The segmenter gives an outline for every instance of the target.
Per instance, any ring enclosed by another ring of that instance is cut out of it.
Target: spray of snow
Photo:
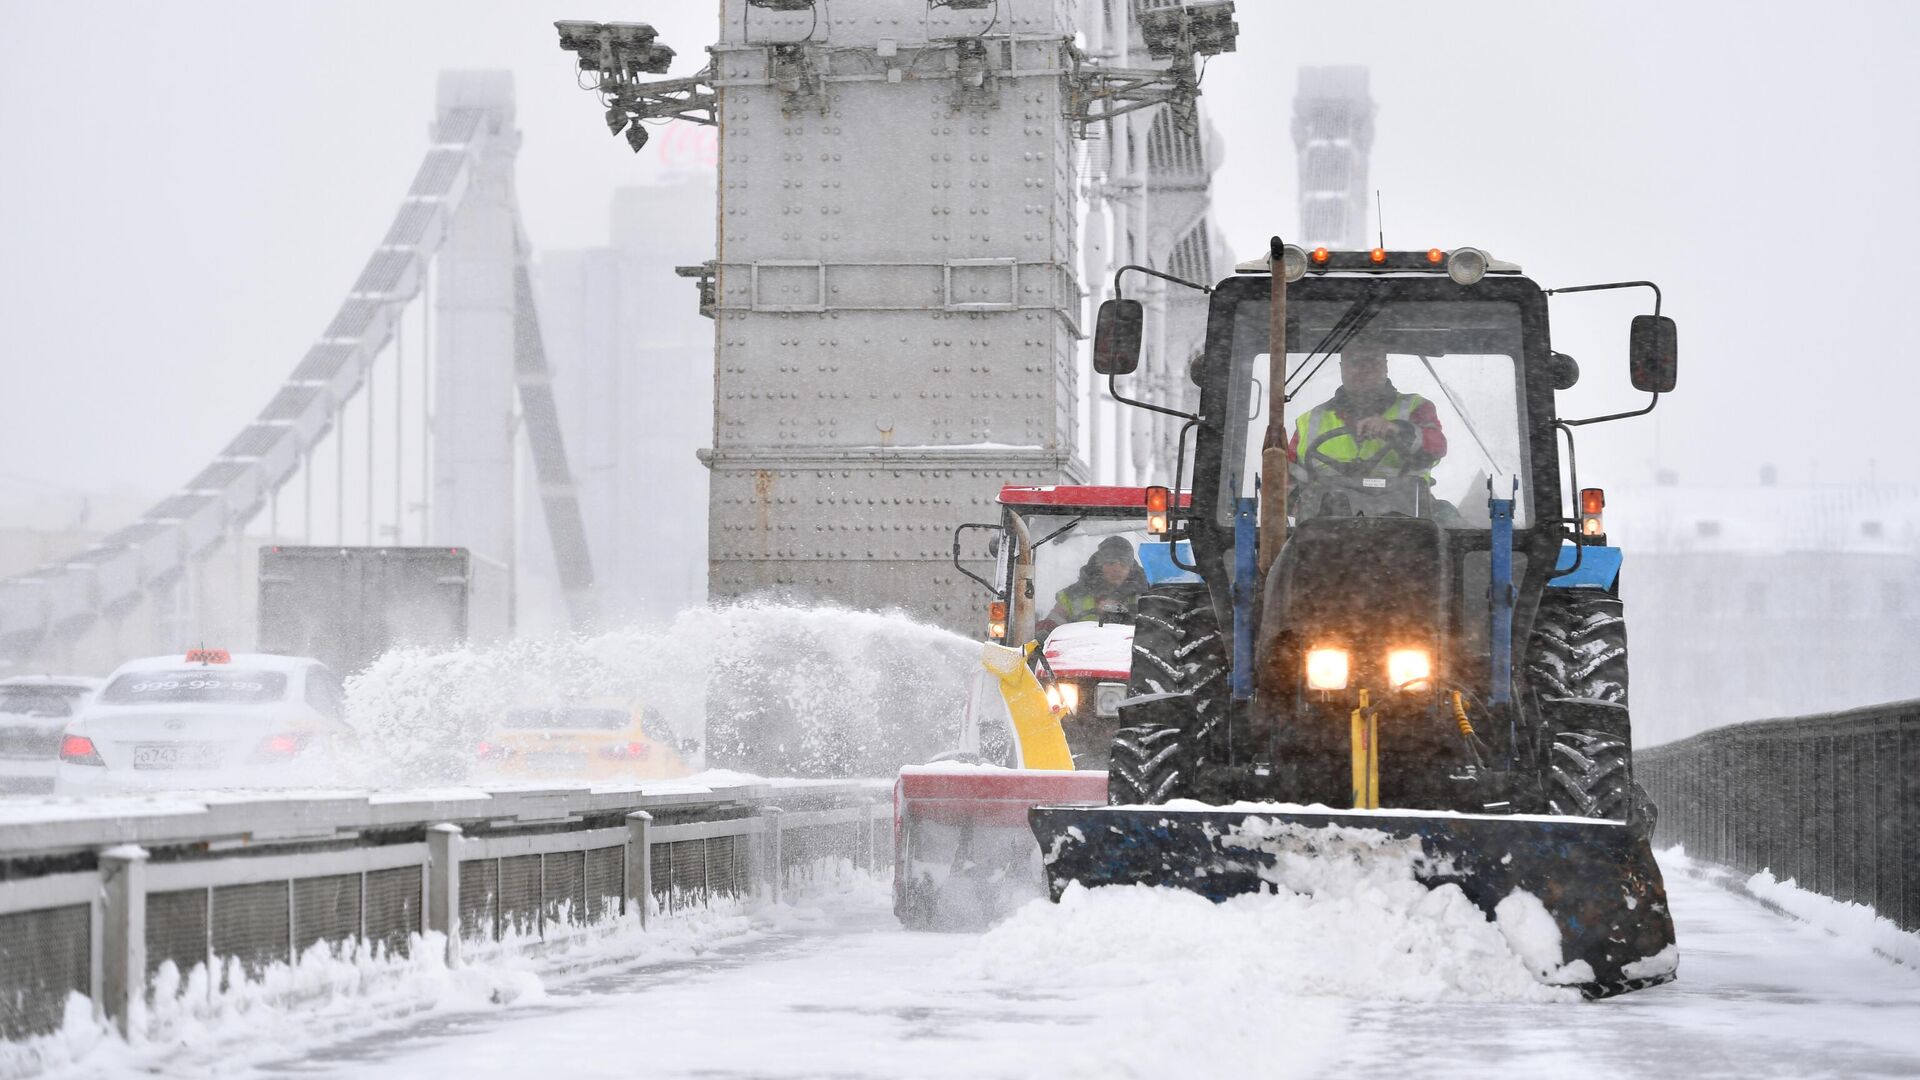
[[[475,749],[506,707],[608,699],[643,703],[658,715],[688,759],[773,776],[880,776],[906,763],[923,761],[955,746],[968,681],[978,666],[978,643],[899,615],[749,603],[688,610],[664,626],[632,626],[591,636],[559,636],[442,652],[407,648],[388,653],[348,682],[349,713],[362,733],[361,783],[457,782],[476,775]]]

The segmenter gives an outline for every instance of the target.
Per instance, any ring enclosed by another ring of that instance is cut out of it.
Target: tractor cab
[[[1594,574],[1619,560],[1583,519],[1571,454],[1563,452],[1580,422],[1563,419],[1555,395],[1576,384],[1574,361],[1550,347],[1549,294],[1521,272],[1476,250],[1310,252],[1289,246],[1210,287],[1207,348],[1194,366],[1200,409],[1188,418],[1193,499],[1175,513],[1174,538],[1190,542],[1214,625],[1244,659],[1204,707],[1230,719],[1206,731],[1178,787],[1202,798],[1281,798],[1453,810],[1537,803],[1542,757],[1554,737],[1542,721],[1536,617],[1565,621],[1569,608],[1617,602],[1612,575]],[[1633,319],[1630,362],[1635,387],[1659,394],[1672,388],[1673,323],[1658,314],[1658,291],[1643,281],[1558,290],[1652,288],[1656,313]],[[1109,377],[1132,371],[1140,345],[1136,301],[1113,300],[1096,327],[1095,367]],[[1590,695],[1554,691],[1557,719],[1627,742],[1623,686],[1604,695],[1610,710],[1565,702]],[[1354,711],[1381,718],[1396,733],[1356,783],[1352,756]]]
[[[1166,540],[1168,489],[1106,486],[1004,486],[999,495],[1000,523],[963,525],[955,532],[955,567],[986,589],[988,640],[1017,648],[1035,642],[1030,661],[1065,732],[1077,769],[1104,769],[1121,699],[1127,697],[1137,601],[1149,588],[1169,582],[1198,582],[1187,546]],[[962,551],[968,531],[984,531],[993,569],[987,577],[967,567]]]

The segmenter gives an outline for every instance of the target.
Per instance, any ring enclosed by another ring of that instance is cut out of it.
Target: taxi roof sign
[[[227,664],[231,662],[230,651],[223,649],[213,649],[197,648],[187,651],[185,659],[185,663],[218,664]]]

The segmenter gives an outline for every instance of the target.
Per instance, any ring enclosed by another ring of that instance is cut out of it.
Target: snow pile
[[[1139,887],[1069,888],[1059,904],[1030,903],[982,939],[974,964],[988,977],[1011,976],[1023,969],[1048,971],[1063,984],[1141,985],[1181,1000],[1199,996],[1222,1003],[1306,996],[1413,1001],[1578,1001],[1578,991],[1541,981],[1565,982],[1587,973],[1561,966],[1559,931],[1537,898],[1517,891],[1502,903],[1493,922],[1453,884],[1429,889],[1414,877],[1421,855],[1417,839],[1394,840],[1372,829],[1313,830],[1311,849],[1283,823],[1262,823],[1269,832],[1249,828],[1237,839],[1274,852],[1273,894],[1240,896],[1218,904],[1185,890]]]
[[[968,682],[978,667],[978,643],[897,615],[750,603],[684,611],[670,625],[629,627],[591,636],[560,636],[443,652],[400,648],[348,681],[349,713],[368,752],[361,783],[386,784],[462,781],[474,774],[476,749],[505,709],[521,705],[618,701],[637,704],[655,714],[689,760],[730,767],[770,776],[888,776],[899,764],[926,760],[955,745]]]
[[[118,1042],[105,1022],[95,1017],[92,1004],[83,994],[71,993],[65,1003],[62,1026],[53,1033],[12,1042],[0,1041],[0,1080],[37,1076],[66,1067],[83,1060],[94,1063],[124,1061],[125,1044]]]
[[[1855,945],[1905,965],[1920,968],[1920,933],[1908,932],[1878,913],[1872,906],[1840,900],[1799,887],[1795,879],[1780,880],[1767,868],[1746,878],[1718,866],[1697,862],[1685,854],[1684,847],[1676,845],[1657,854],[1662,865],[1748,894],[1765,905]]]
[[[1746,879],[1745,886],[1750,894],[1796,918],[1863,945],[1904,964],[1920,967],[1920,935],[1904,930],[1880,914],[1870,905],[1842,901],[1800,888],[1794,879],[1779,880],[1767,869]]]
[[[784,903],[773,905],[715,899],[709,907],[655,914],[644,931],[636,914],[613,915],[591,926],[575,926],[549,923],[544,940],[536,933],[510,933],[498,942],[464,942],[462,966],[447,966],[442,935],[413,936],[405,956],[362,943],[315,944],[292,965],[278,963],[252,969],[231,958],[218,970],[199,964],[184,974],[169,961],[156,972],[132,1041],[121,1040],[99,1021],[86,997],[71,997],[62,1029],[46,1036],[0,1045],[0,1080],[80,1066],[95,1074],[115,1075],[161,1071],[171,1074],[224,1073],[339,1040],[403,1029],[424,1017],[552,1003],[547,990],[607,969],[685,961],[784,932],[803,933],[829,926],[845,911],[884,911],[890,902],[890,883],[842,858],[825,856],[789,873]]]
[[[0,1078],[35,1075],[78,1063],[106,1073],[153,1071],[163,1063],[169,1072],[228,1071],[236,1064],[285,1054],[290,1048],[399,1027],[424,1015],[527,1005],[545,1000],[548,986],[582,973],[635,963],[658,963],[697,956],[761,936],[765,928],[738,904],[720,904],[659,919],[643,932],[636,915],[615,916],[591,928],[569,928],[543,942],[532,936],[511,936],[498,943],[466,944],[464,965],[450,968],[444,961],[444,938],[436,933],[411,938],[406,956],[362,943],[314,944],[294,964],[274,963],[250,970],[233,958],[211,972],[203,963],[184,973],[169,961],[156,972],[131,1042],[112,1036],[94,1016],[90,1002],[77,995],[70,1001],[63,1029],[47,1036],[0,1045]]]

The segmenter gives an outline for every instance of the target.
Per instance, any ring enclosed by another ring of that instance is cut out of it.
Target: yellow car
[[[510,709],[476,749],[484,771],[498,777],[598,781],[624,781],[681,777],[694,771],[686,758],[696,747],[677,744],[671,731],[649,706],[602,698],[581,703],[529,705]]]

